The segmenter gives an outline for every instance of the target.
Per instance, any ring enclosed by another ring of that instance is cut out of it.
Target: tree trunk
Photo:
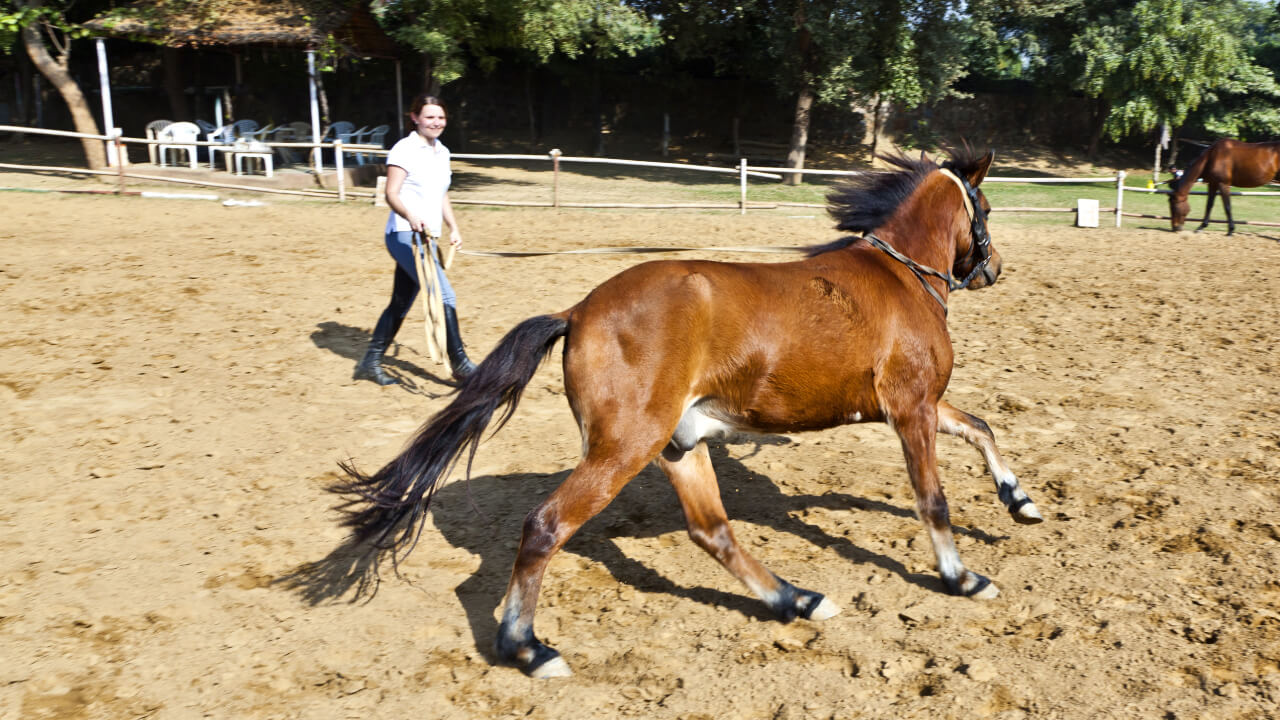
[[[190,121],[192,117],[189,104],[185,98],[182,72],[181,53],[178,49],[166,47],[162,51],[164,70],[164,86],[170,109],[170,116],[173,121]]]
[[[526,107],[529,133],[529,141],[531,146],[536,145],[538,140],[537,123],[537,118],[535,108],[533,85],[533,69],[527,68],[524,74],[524,83]]]
[[[423,53],[424,72],[423,77],[423,92],[433,96],[439,97],[441,89],[440,85],[437,79],[434,75],[434,64],[431,55]]]
[[[850,106],[852,111],[859,113],[863,116],[863,136],[861,144],[868,149],[868,163],[873,162],[882,139],[886,139],[884,131],[887,121],[889,104],[879,93],[866,100],[853,102]]]
[[[1091,161],[1095,159],[1097,154],[1107,118],[1109,117],[1110,105],[1106,100],[1098,99],[1095,110],[1094,127],[1092,132],[1087,150],[1087,156]]]
[[[593,56],[592,61],[591,81],[592,85],[591,99],[592,105],[591,112],[594,119],[593,126],[595,146],[594,155],[599,158],[605,156],[605,143],[603,98],[601,64],[599,58]]]
[[[811,116],[811,110],[814,100],[814,92],[812,87],[807,84],[801,90],[796,102],[792,136],[785,164],[786,168],[799,169],[804,169],[806,148]],[[801,184],[803,177],[801,173],[789,173],[784,175],[784,184],[795,186]]]
[[[83,93],[68,71],[70,45],[57,60],[50,54],[41,35],[41,29],[38,23],[32,23],[22,28],[22,38],[28,54],[34,65],[62,96],[70,111],[76,132],[97,135],[100,131]],[[105,141],[86,138],[82,138],[81,142],[89,169],[100,170],[106,167]]]

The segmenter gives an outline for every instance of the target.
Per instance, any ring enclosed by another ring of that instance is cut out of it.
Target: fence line
[[[493,154],[453,153],[454,158],[473,161],[518,161],[551,162],[553,174],[551,199],[546,202],[532,202],[454,198],[454,204],[520,207],[664,209],[738,209],[744,215],[748,209],[770,209],[785,207],[823,209],[825,204],[797,202],[752,202],[747,197],[748,179],[781,180],[784,174],[854,177],[875,171],[856,171],[781,168],[776,166],[750,165],[746,157],[733,167],[562,155],[557,148],[545,154]],[[560,197],[559,174],[561,163],[591,164],[671,169],[738,175],[740,189],[738,203],[621,203],[563,202]],[[163,139],[126,137],[116,129],[112,134],[93,134],[0,124],[0,132],[6,132],[101,140],[108,144],[108,158],[116,160],[114,170],[103,170],[0,163],[0,169],[116,176],[118,183],[117,194],[129,194],[124,185],[129,179],[311,197],[334,198],[344,202],[348,195],[382,201],[381,188],[376,192],[351,191],[345,187],[345,154],[352,153],[386,156],[389,151],[374,145],[314,142],[254,142],[252,147],[326,149],[334,153],[338,187],[336,191],[320,189],[295,190],[142,174],[125,171],[119,151],[111,145],[127,150],[127,144],[153,145],[174,144]],[[1099,207],[1099,212],[1114,213],[1116,228],[1121,227],[1122,217],[1168,219],[1164,216],[1127,212],[1122,207],[1125,192],[1168,194],[1166,189],[1125,186],[1125,171],[1119,171],[1113,176],[1075,178],[1047,177],[986,177],[986,183],[1060,184],[1115,184],[1116,200],[1114,207]],[[251,146],[205,141],[191,141],[182,145],[225,149],[233,153],[250,151]],[[993,210],[1004,212],[1076,212],[1076,208],[1000,207]],[[1280,196],[1280,192],[1254,191],[1232,191],[1231,195]],[[1276,226],[1280,224],[1239,221],[1243,224]],[[1206,191],[1191,191],[1195,195],[1205,195]]]

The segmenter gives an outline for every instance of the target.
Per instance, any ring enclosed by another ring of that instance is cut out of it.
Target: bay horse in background
[[[1280,142],[1247,143],[1231,139],[1220,139],[1212,144],[1191,163],[1183,173],[1168,182],[1170,188],[1169,201],[1172,229],[1176,232],[1181,230],[1190,211],[1189,194],[1196,181],[1203,178],[1208,186],[1205,215],[1196,232],[1207,228],[1216,195],[1220,195],[1227,217],[1229,235],[1233,234],[1235,227],[1230,204],[1230,187],[1259,187],[1275,180],[1280,172]]]
[[[737,263],[670,259],[639,264],[609,279],[564,312],[527,319],[512,329],[461,387],[455,399],[421,428],[401,454],[370,476],[344,462],[346,478],[329,489],[346,497],[344,523],[354,529],[354,539],[397,562],[415,546],[433,495],[465,452],[468,475],[483,432],[501,407],[494,433],[512,416],[528,382],[562,336],[565,393],[581,432],[583,458],[561,485],[526,517],[495,644],[498,657],[535,677],[569,676],[568,664],[534,635],[535,610],[547,562],[583,524],[602,510],[645,465],[654,461],[674,485],[692,540],[722,564],[782,620],[831,618],[840,608],[817,592],[798,588],[770,572],[737,542],[723,507],[706,440],[739,432],[794,433],[864,422],[886,422],[899,435],[920,518],[929,532],[940,576],[952,594],[987,599],[999,594],[987,578],[964,567],[956,548],[935,457],[937,431],[961,437],[980,451],[994,479],[998,497],[1018,522],[1035,523],[1043,519],[1001,456],[987,423],[942,401],[954,364],[945,304],[951,291],[994,284],[1002,266],[986,230],[990,206],[979,188],[993,160],[964,146],[941,165],[929,158],[887,157],[894,172],[861,175],[828,197],[841,231],[866,233],[812,248],[803,260],[778,263]]]

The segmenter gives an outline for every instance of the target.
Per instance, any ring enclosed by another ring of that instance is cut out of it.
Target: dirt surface
[[[449,401],[445,370],[426,359],[419,309],[410,315],[387,367],[406,384],[384,388],[349,378],[390,289],[391,267],[379,239],[383,209],[265,198],[265,207],[226,207],[217,202],[0,192],[0,425],[5,449],[0,544],[0,718],[596,718],[628,716],[651,718],[1272,718],[1280,701],[1280,356],[1280,242],[1259,234],[1174,235],[1152,223],[1091,230],[1025,224],[1000,215],[991,228],[1007,270],[995,287],[952,297],[950,319],[958,359],[948,399],[992,424],[1007,459],[1048,520],[1039,526],[1017,526],[999,504],[978,454],[954,437],[939,440],[939,459],[962,557],[1003,589],[999,599],[980,603],[943,594],[892,431],[878,424],[714,446],[722,493],[740,540],[778,575],[832,597],[845,611],[826,622],[781,624],[685,535],[676,497],[660,474],[648,468],[550,564],[537,632],[564,653],[576,676],[539,682],[492,662],[490,647],[523,516],[576,464],[580,439],[564,398],[558,359],[542,367],[508,428],[481,447],[470,483],[448,484],[401,579],[386,572],[376,596],[354,603],[351,584],[298,572],[336,549],[345,537],[324,487],[347,457],[370,469],[393,457],[419,424]],[[470,250],[612,246],[810,244],[835,238],[825,217],[761,214],[460,209]],[[452,273],[472,354],[481,356],[519,319],[568,306],[607,277],[639,261],[635,255],[552,255],[521,260],[462,255]],[[689,253],[719,259],[770,261],[784,256]]]

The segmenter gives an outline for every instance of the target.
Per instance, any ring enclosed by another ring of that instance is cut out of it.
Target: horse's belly
[[[880,410],[870,403],[850,403],[845,399],[828,396],[821,398],[815,397],[806,402],[798,402],[793,398],[771,402],[755,403],[748,407],[733,408],[709,398],[700,399],[690,404],[683,414],[671,439],[671,445],[686,452],[703,440],[724,438],[743,433],[792,433],[825,429],[842,425],[882,420]]]

